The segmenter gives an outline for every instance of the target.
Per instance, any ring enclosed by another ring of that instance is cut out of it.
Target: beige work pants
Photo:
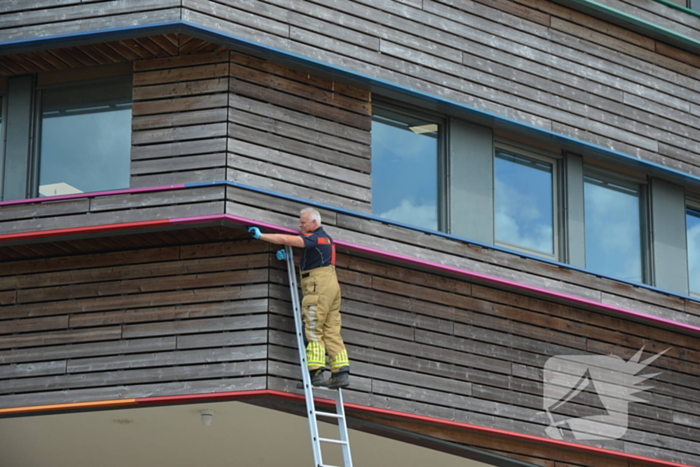
[[[335,270],[335,266],[331,265],[302,272],[301,284],[303,296],[302,303],[302,309],[305,328],[305,333],[308,343],[306,348],[308,369],[313,370],[326,366],[326,352],[330,360],[331,371],[336,372],[349,366],[348,356],[340,333],[341,327],[340,305],[341,301],[340,289]]]

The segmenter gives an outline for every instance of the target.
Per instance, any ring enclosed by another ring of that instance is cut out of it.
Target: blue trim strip
[[[519,130],[524,130],[535,135],[559,142],[566,147],[575,147],[626,162],[652,171],[670,175],[675,178],[694,183],[700,183],[700,177],[655,163],[641,160],[632,156],[546,130],[521,122],[415,90],[367,75],[349,70],[296,54],[183,21],[175,21],[152,24],[62,35],[5,42],[0,44],[0,52],[7,52],[13,49],[39,48],[76,41],[80,42],[98,39],[108,39],[126,35],[139,36],[168,33],[184,33],[200,38],[266,54],[308,67],[370,85],[375,88],[388,90],[447,108]]]
[[[338,207],[272,191],[230,181],[216,181],[214,182],[204,182],[185,184],[184,188],[192,188],[214,186],[229,186],[311,206],[363,219],[399,227],[477,246],[487,249],[498,251],[517,256],[568,269],[598,276],[602,278],[638,287],[700,303],[700,299],[659,288],[646,284],[629,281],[593,272],[590,270],[532,255],[526,253],[472,240],[438,231],[418,227]]]

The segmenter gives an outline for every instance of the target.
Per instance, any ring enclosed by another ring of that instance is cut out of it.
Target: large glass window
[[[643,273],[641,199],[641,185],[634,183],[615,179],[593,172],[588,172],[584,179],[585,252],[586,268],[596,273],[634,282],[643,282]]]
[[[700,208],[691,207],[687,209],[686,216],[687,242],[688,263],[689,271],[689,287],[692,294],[700,295]]]
[[[527,156],[497,148],[495,160],[495,237],[497,243],[511,245],[522,249],[534,251],[539,254],[555,256],[555,225],[554,164],[543,159]]]
[[[440,198],[439,194],[438,171],[441,122],[375,106],[372,127],[372,213],[379,217],[436,231],[439,227]]]
[[[38,191],[41,196],[46,196],[117,189],[129,187],[131,116],[131,78],[127,76],[107,78],[88,82],[79,82],[50,86],[41,89],[41,101],[40,118],[41,132],[38,159]]]

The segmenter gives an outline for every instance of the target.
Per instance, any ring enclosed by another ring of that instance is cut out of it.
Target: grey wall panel
[[[30,156],[31,152],[31,144],[30,133],[32,128],[33,108],[34,76],[23,76],[10,79],[8,83],[8,98],[6,122],[6,139],[2,199],[6,201],[26,198],[30,188],[31,170]]]
[[[450,233],[469,239],[490,244],[494,243],[493,164],[493,134],[490,128],[475,125],[456,119],[449,119],[450,140],[448,144],[450,156],[449,165]]]
[[[585,268],[586,259],[585,254],[584,197],[583,158],[575,154],[567,154],[565,165],[565,173],[564,175],[566,195],[566,210],[565,214],[566,220],[565,230],[566,232],[565,239],[566,245],[563,246],[567,252],[567,263],[580,268]]]
[[[652,243],[653,271],[655,285],[660,288],[683,294],[688,294],[688,266],[686,245],[685,192],[683,187],[658,179],[651,180]]]

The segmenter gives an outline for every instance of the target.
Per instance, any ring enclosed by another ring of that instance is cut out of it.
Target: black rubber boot
[[[317,369],[309,371],[312,386],[322,386],[324,382],[324,378],[323,374],[324,372],[324,368]],[[297,384],[297,389],[304,389],[303,382]]]
[[[349,386],[349,371],[340,371],[335,373],[326,381],[321,384],[321,385],[331,389],[345,388]]]

